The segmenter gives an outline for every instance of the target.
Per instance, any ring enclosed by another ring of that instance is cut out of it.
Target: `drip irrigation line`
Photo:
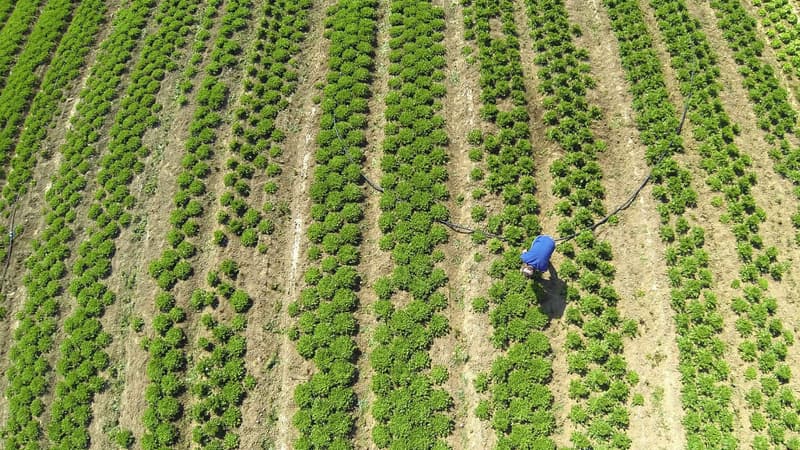
[[[668,147],[659,156],[653,164],[651,169],[647,175],[638,186],[631,194],[626,201],[621,204],[615,209],[600,220],[589,226],[571,235],[554,239],[555,242],[566,242],[578,236],[585,231],[592,231],[601,225],[607,222],[611,217],[628,208],[632,205],[636,198],[653,176],[653,170],[667,157]],[[681,134],[688,110],[690,101],[693,91],[690,90],[689,95],[686,99],[679,124],[675,132],[678,136]],[[694,71],[691,72],[689,84],[693,84]]]
[[[667,156],[668,150],[666,148],[652,164],[653,168],[626,200],[611,212],[598,221],[587,227],[573,234],[567,236],[555,238],[554,242],[565,242],[575,238],[585,231],[592,231],[601,225],[607,222],[612,217],[630,207],[652,177],[654,168],[658,166]],[[446,226],[456,232],[463,234],[473,234],[479,232],[487,236],[496,238],[507,243],[509,241],[501,235],[496,234],[483,229],[478,229],[455,223],[446,220],[434,219],[434,221]],[[356,164],[352,157],[348,151],[348,147],[344,140],[340,135],[335,117],[333,115],[333,128],[339,141],[342,145],[346,156],[351,164]],[[675,131],[676,135],[680,135],[688,112],[689,104],[693,91],[690,91],[689,95],[686,100],[678,127]],[[376,191],[383,193],[384,189],[377,183],[368,177],[362,169],[361,175],[367,184]],[[690,85],[692,84],[694,76],[693,70],[690,77]]]

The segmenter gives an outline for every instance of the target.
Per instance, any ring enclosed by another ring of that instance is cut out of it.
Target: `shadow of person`
[[[554,266],[551,263],[548,267],[547,275],[542,274],[538,276],[537,290],[539,290],[540,306],[541,310],[552,319],[562,317],[566,307],[566,283],[559,278]]]

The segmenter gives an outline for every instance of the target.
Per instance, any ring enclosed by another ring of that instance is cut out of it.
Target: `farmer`
[[[555,248],[555,242],[552,237],[545,235],[539,235],[533,241],[529,250],[523,251],[520,258],[524,262],[520,272],[530,279],[536,271],[543,272],[548,270],[550,258]]]

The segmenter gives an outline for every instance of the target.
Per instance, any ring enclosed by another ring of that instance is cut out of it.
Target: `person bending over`
[[[530,247],[527,251],[523,251],[520,257],[523,264],[520,270],[522,274],[529,278],[533,277],[535,271],[542,272],[547,271],[550,263],[550,258],[555,248],[555,242],[552,237],[545,235],[540,235],[535,238]]]

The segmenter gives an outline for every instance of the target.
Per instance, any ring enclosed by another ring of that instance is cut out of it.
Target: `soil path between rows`
[[[491,326],[487,314],[474,312],[471,306],[473,299],[485,295],[491,280],[488,274],[489,263],[484,246],[474,245],[469,236],[451,232],[449,241],[445,248],[445,263],[443,267],[447,273],[450,288],[447,294],[449,302],[448,318],[451,328],[449,337],[437,343],[432,350],[433,361],[448,368],[450,377],[446,387],[453,397],[456,427],[448,442],[454,448],[477,450],[495,447],[496,437],[489,423],[478,418],[474,412],[483,395],[476,392],[474,382],[477,375],[490,369],[491,363],[498,352],[491,344]],[[468,156],[471,146],[467,141],[468,133],[474,129],[489,130],[487,125],[482,123],[477,113],[480,109],[479,62],[468,64],[461,50],[466,43],[462,6],[454,0],[438,0],[433,3],[443,9],[446,22],[444,40],[447,63],[445,85],[447,94],[443,99],[443,111],[447,133],[449,138],[448,189],[451,198],[447,206],[453,222],[472,226],[471,209],[479,204],[471,197],[471,191],[481,184],[470,179],[470,171],[481,165],[470,160]]]
[[[359,328],[359,332],[355,340],[361,354],[357,362],[359,378],[354,387],[359,404],[356,416],[356,426],[354,441],[357,448],[376,448],[372,441],[372,431],[376,423],[371,411],[375,398],[372,388],[372,369],[369,356],[372,350],[372,336],[378,323],[373,307],[378,297],[373,287],[378,278],[389,275],[392,265],[390,254],[379,249],[379,240],[383,236],[378,224],[381,213],[379,205],[381,194],[365,183],[363,187],[365,196],[364,219],[362,226],[363,237],[360,250],[361,254],[358,272],[363,278],[359,298],[360,306],[355,315]],[[385,124],[386,96],[389,90],[388,84],[389,48],[389,1],[380,1],[377,10],[377,25],[375,63],[371,88],[372,95],[368,104],[369,111],[366,134],[368,146],[365,152],[366,159],[363,167],[364,175],[376,183],[380,183],[381,174],[380,163],[383,156],[382,148],[385,136]]]
[[[291,420],[297,410],[293,399],[295,388],[309,379],[313,370],[313,363],[304,360],[296,351],[286,332],[296,320],[288,315],[288,306],[299,298],[302,288],[302,278],[307,266],[307,241],[306,230],[309,224],[310,208],[309,189],[313,181],[314,153],[317,149],[316,138],[319,132],[319,122],[322,112],[320,106],[315,104],[314,98],[322,93],[313,86],[325,82],[330,41],[323,36],[325,29],[324,23],[327,10],[335,4],[335,0],[326,0],[315,5],[309,16],[310,28],[302,48],[299,66],[300,81],[288,109],[279,115],[278,124],[287,124],[298,131],[288,135],[284,148],[286,162],[279,190],[290,193],[288,199],[290,215],[288,231],[277,246],[284,256],[280,259],[289,263],[282,266],[284,284],[280,287],[279,329],[281,333],[275,372],[275,394],[272,398],[272,414],[276,415],[275,431],[269,433],[280,450],[291,449],[298,436]]]

